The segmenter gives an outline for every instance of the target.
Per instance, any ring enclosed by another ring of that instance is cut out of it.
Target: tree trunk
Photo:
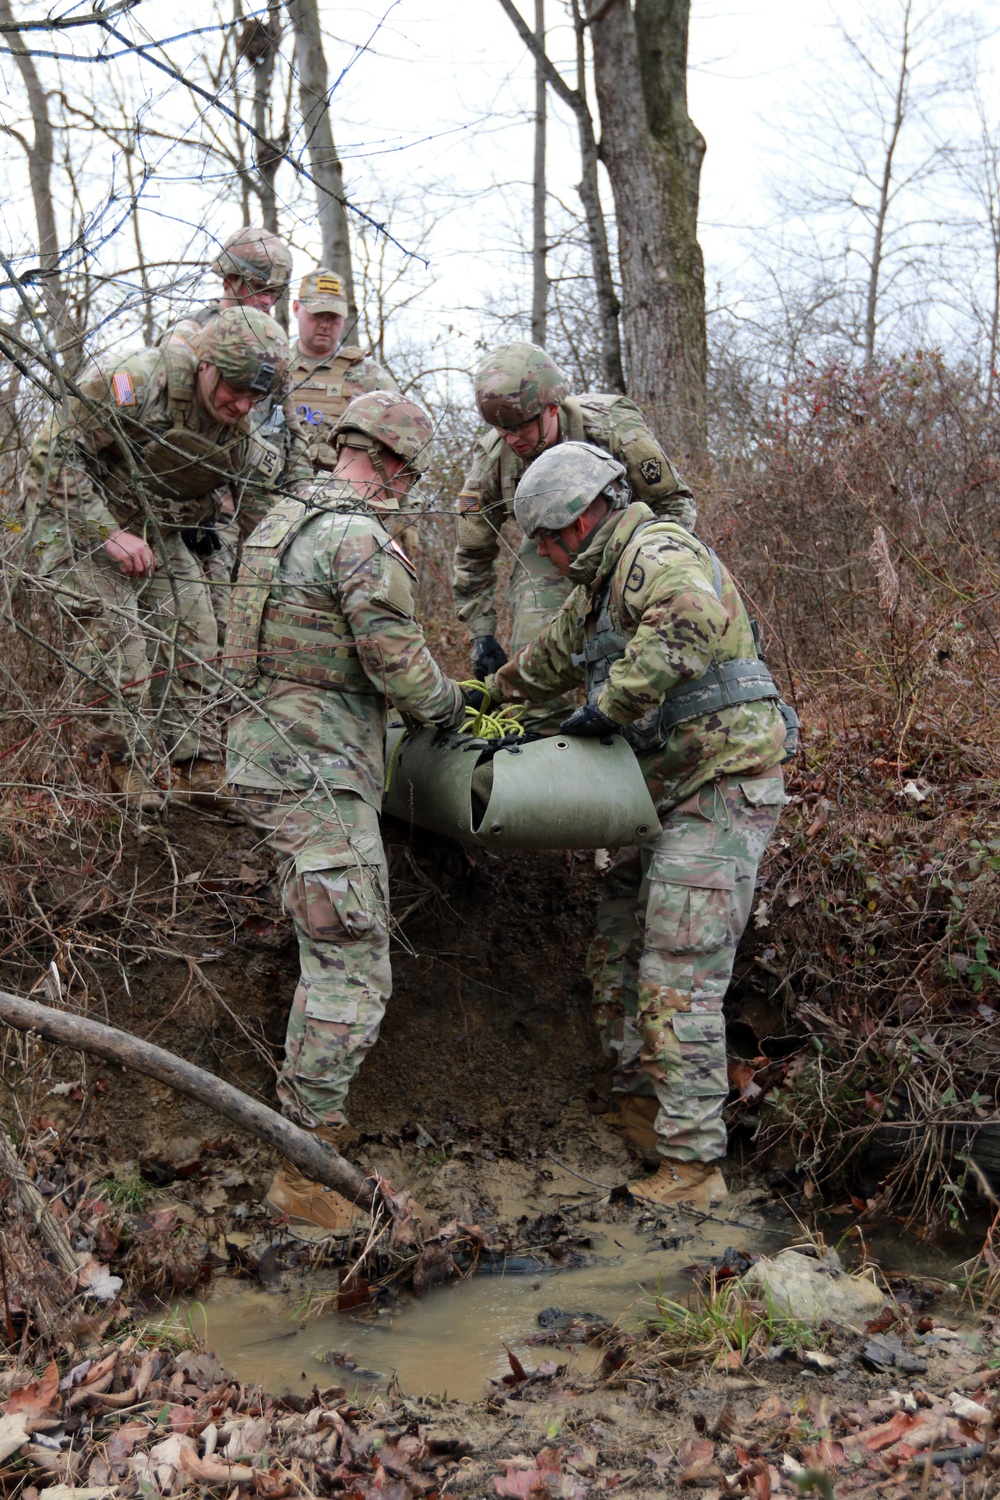
[[[59,245],[51,190],[54,144],[46,94],[32,59],[25,48],[8,0],[0,0],[0,18],[26,90],[35,138],[30,146],[26,145],[30,184],[37,226],[40,275],[39,287],[46,310],[57,330],[57,343],[72,374],[81,361],[79,345],[69,352],[76,339],[76,330],[68,311],[59,273]]]
[[[598,185],[598,149],[591,116],[584,93],[583,34],[584,23],[578,12],[578,0],[573,0],[574,18],[577,30],[577,55],[578,87],[572,90],[555,67],[511,0],[498,0],[523,41],[544,71],[549,84],[574,113],[577,121],[582,171],[578,189],[585,214],[598,302],[605,391],[625,392],[618,319],[619,305],[612,275],[606,228]]]
[[[630,394],[644,407],[667,446],[697,470],[706,458],[706,350],[704,265],[697,233],[700,174],[706,143],[688,115],[686,80],[690,0],[634,0],[584,0],[592,37],[596,87],[601,119],[601,158],[609,174],[616,207],[623,302],[622,319]]]
[[[910,32],[911,4],[907,3],[904,14],[900,53],[900,65],[894,104],[894,112],[884,159],[879,201],[873,235],[866,300],[864,336],[864,355],[866,366],[874,361],[877,316],[884,234],[892,187],[894,155],[905,119],[910,66]]]
[[[535,56],[535,119],[533,199],[532,292],[531,337],[533,342],[544,348],[546,342],[548,285],[546,266],[546,83],[544,66]],[[535,35],[540,48],[544,51],[545,41],[544,0],[535,0]]]
[[[328,101],[328,77],[316,0],[285,0],[295,34],[295,63],[298,74],[300,109],[312,176],[317,184],[318,216],[322,241],[322,263],[341,277],[349,307],[349,321],[356,319],[356,306],[342,171],[333,140]]]

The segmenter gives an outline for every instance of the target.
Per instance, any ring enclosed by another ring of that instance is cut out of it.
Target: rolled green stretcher
[[[390,724],[387,737],[388,776],[383,811],[403,821],[471,844],[500,849],[554,849],[615,848],[636,844],[660,835],[659,819],[632,749],[619,735],[604,741],[559,735],[498,746],[497,742],[430,728],[409,732],[402,725]]]

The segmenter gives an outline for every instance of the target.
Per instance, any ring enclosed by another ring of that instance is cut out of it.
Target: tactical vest
[[[319,513],[292,498],[282,500],[270,510],[245,545],[239,574],[233,592],[226,641],[225,677],[230,683],[247,690],[262,676],[354,694],[381,694],[362,669],[351,627],[332,599],[327,607],[312,607],[271,597],[278,580],[283,555],[301,529]],[[362,501],[323,508],[372,514]]]
[[[167,404],[170,427],[165,433],[148,436],[116,433],[116,453],[99,457],[108,507],[120,526],[126,527],[144,518],[143,506],[136,501],[136,490],[140,485],[158,520],[170,526],[191,527],[214,517],[214,503],[208,499],[211,493],[234,476],[234,451],[246,441],[246,431],[240,424],[220,443],[188,426],[194,408],[197,361],[183,338],[174,335],[160,351],[167,373]],[[155,387],[149,382],[141,391],[134,421],[141,426],[152,404]]]
[[[637,752],[661,747],[678,724],[728,707],[766,699],[779,700],[781,696],[760,653],[759,634],[755,621],[749,622],[758,651],[757,658],[714,659],[700,679],[681,684],[668,691],[659,707],[624,730],[625,737]],[[591,614],[596,610],[597,617],[593,635],[586,639],[583,651],[572,655],[573,666],[584,666],[587,702],[595,704],[609,677],[613,663],[623,658],[629,639],[614,628],[609,609],[614,572],[596,596]],[[712,549],[706,546],[712,564],[714,589],[720,604],[723,598],[723,581],[720,561]],[[664,524],[653,520],[639,524],[630,541],[650,527]]]
[[[328,363],[322,362],[310,371],[303,368],[301,355],[291,373],[294,400],[308,440],[309,456],[314,469],[332,470],[336,464],[337,455],[335,447],[328,441],[330,429],[339,418],[352,398],[350,393],[345,393],[345,378],[348,371],[365,358],[365,351],[358,346],[344,345]]]

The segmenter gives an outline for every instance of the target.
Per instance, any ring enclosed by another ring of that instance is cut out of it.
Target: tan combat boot
[[[657,1167],[661,1160],[658,1138],[653,1124],[659,1111],[659,1101],[653,1096],[631,1094],[619,1095],[613,1107],[605,1117],[609,1123],[621,1129],[629,1141],[637,1148],[647,1166]]]
[[[138,760],[121,761],[109,758],[107,762],[108,778],[114,791],[123,797],[127,808],[143,812],[161,811],[166,802],[166,794],[158,787]]]
[[[689,1204],[696,1209],[705,1211],[728,1197],[728,1189],[718,1165],[713,1162],[685,1162],[667,1159],[662,1161],[656,1172],[644,1180],[627,1184],[629,1193],[641,1202],[659,1205]]]
[[[301,1172],[286,1158],[271,1182],[265,1202],[274,1213],[285,1216],[295,1224],[308,1226],[328,1234],[347,1233],[367,1216],[366,1211],[352,1203],[334,1190],[316,1183]],[[315,1136],[337,1149],[338,1144],[349,1131],[349,1126],[321,1127],[314,1131]]]
[[[220,762],[197,757],[171,767],[172,781],[171,800],[176,803],[210,808],[223,805],[227,799],[222,787],[225,766]]]

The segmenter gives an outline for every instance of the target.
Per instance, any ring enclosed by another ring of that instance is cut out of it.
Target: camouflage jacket
[[[307,438],[311,463],[315,469],[332,470],[336,462],[336,453],[329,441],[330,429],[354,397],[374,390],[399,391],[396,383],[372,356],[357,346],[345,345],[328,355],[313,359],[301,354],[296,340],[291,345],[290,376],[297,416]]]
[[[274,508],[248,540],[232,606],[226,649],[240,635],[240,585],[253,579],[257,556],[275,553],[268,535],[281,533],[279,565],[268,602],[306,618],[327,620],[330,637],[348,643],[366,679],[364,691],[340,690],[262,674],[246,693],[251,702],[234,716],[228,731],[228,780],[242,785],[273,790],[321,786],[356,792],[374,807],[381,807],[385,775],[384,748],[387,708],[390,704],[422,723],[451,724],[461,716],[461,691],[434,662],[414,613],[413,570],[376,513],[351,484],[327,478],[312,485],[304,501],[286,500]],[[307,506],[316,506],[315,514],[300,522]]]
[[[657,709],[671,688],[699,679],[714,658],[720,661],[757,657],[751,625],[731,575],[722,568],[722,601],[716,595],[713,565],[708,550],[679,524],[663,522],[634,535],[642,523],[657,519],[645,504],[633,503],[622,513],[615,513],[595,532],[590,546],[574,562],[575,589],[556,616],[531,643],[486,682],[491,694],[502,699],[546,700],[581,682],[584,666],[573,659],[596,626],[596,599],[610,578],[608,608],[613,628],[628,640],[623,658],[613,663],[597,706],[616,723],[631,725]],[[759,701],[725,708],[676,725],[664,745],[638,756],[655,801],[674,805],[717,776],[765,771],[781,760],[785,729],[774,701]]]
[[[247,418],[250,429],[264,449],[263,466],[269,470],[272,481],[271,485],[244,486],[239,497],[231,496],[239,518],[241,533],[246,536],[262,517],[271,502],[273,489],[295,492],[312,479],[312,466],[308,454],[309,433],[298,412],[299,403],[294,397],[291,362],[280,392],[263,397]],[[199,330],[223,308],[217,300],[189,310],[167,329],[159,341],[162,347],[174,333],[186,336]]]
[[[495,598],[500,529],[513,515],[513,493],[526,465],[503,440],[499,432],[492,430],[478,441],[470,469],[458,499],[458,540],[454,560],[453,587],[458,616],[473,637],[496,634],[497,621]],[[658,514],[693,529],[697,516],[691,491],[654,438],[636,404],[624,396],[589,394],[565,399],[559,409],[559,440],[586,440],[608,450],[626,466],[628,481],[636,498],[646,501]]]
[[[217,423],[194,398],[198,359],[181,337],[164,347],[147,348],[133,355],[89,367],[79,378],[80,397],[71,397],[65,408],[56,408],[45,423],[32,451],[31,464],[38,481],[37,513],[33,528],[33,541],[42,573],[64,561],[74,545],[98,545],[120,527],[146,533],[153,546],[156,540],[149,514],[164,528],[174,530],[211,521],[217,513],[219,487],[229,475],[229,487],[238,495],[251,486],[269,491],[275,481],[260,468],[260,447],[246,421],[231,425]],[[187,463],[177,448],[187,443],[191,456]],[[180,435],[162,446],[158,440],[170,433]]]

